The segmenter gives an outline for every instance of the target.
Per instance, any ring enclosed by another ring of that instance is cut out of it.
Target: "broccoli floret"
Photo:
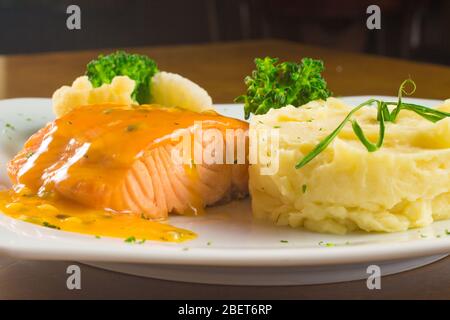
[[[136,82],[135,88],[132,94],[132,99],[140,104],[149,103],[151,100],[151,93],[150,91],[151,79],[158,71],[155,61],[143,55],[133,54],[129,54],[123,51],[118,51],[108,55],[101,55],[96,59],[88,63],[86,74],[94,87],[98,87],[105,83],[109,84],[115,76],[127,76]]]
[[[245,78],[245,83],[247,86],[247,93],[236,98],[235,102],[244,102],[245,118],[248,119],[251,113],[257,114],[265,114],[272,108],[279,108],[291,104],[295,106],[300,106],[310,101],[320,99],[327,99],[332,93],[327,89],[327,85],[321,74],[324,70],[324,66],[322,61],[309,58],[302,59],[301,63],[287,62],[279,63],[277,58],[267,57],[263,59],[259,58],[255,58],[256,70],[252,71],[252,75]]]

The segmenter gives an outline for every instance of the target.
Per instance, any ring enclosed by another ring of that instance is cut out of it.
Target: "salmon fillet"
[[[166,219],[169,213],[188,214],[198,214],[204,207],[248,195],[248,163],[234,164],[216,163],[181,163],[174,161],[173,152],[182,153],[183,144],[179,140],[173,139],[173,132],[182,132],[194,140],[195,128],[199,120],[208,129],[212,128],[224,134],[227,129],[248,131],[248,123],[215,114],[202,114],[153,106],[134,107],[110,105],[83,106],[49,124],[29,138],[23,149],[8,165],[8,172],[13,184],[20,186],[25,186],[36,192],[52,191],[64,197],[94,208],[110,209],[117,212],[141,214],[145,217],[157,220]],[[222,153],[226,155],[226,147],[231,148],[236,155],[238,138],[224,141]],[[199,142],[203,151],[212,144],[212,139]],[[245,143],[245,160],[248,152],[247,142]],[[190,148],[195,149],[193,141]]]

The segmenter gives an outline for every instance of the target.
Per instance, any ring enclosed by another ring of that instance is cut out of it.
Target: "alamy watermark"
[[[367,288],[370,290],[380,290],[381,288],[381,268],[377,265],[369,265],[367,268],[366,273],[369,275],[366,282]]]
[[[66,270],[66,273],[69,275],[66,281],[66,283],[67,289],[72,290],[81,290],[81,268],[77,265],[69,265]]]
[[[81,28],[81,10],[79,6],[77,5],[69,5],[66,10],[66,13],[69,15],[66,20],[66,25],[67,29],[72,30],[80,30]]]
[[[381,28],[381,10],[379,6],[377,5],[371,5],[367,7],[366,12],[369,16],[366,21],[366,25],[369,30],[380,30]]]
[[[208,128],[206,121],[205,125],[202,121],[196,121],[192,127],[177,130],[171,134],[171,139],[175,146],[171,152],[171,157],[173,162],[178,165],[184,165],[191,166],[199,164],[213,165],[216,164],[260,164],[260,175],[272,175],[277,173],[279,168],[279,144],[280,136],[279,129],[273,128],[263,128],[248,130],[240,129],[230,129],[222,130],[215,128]]]

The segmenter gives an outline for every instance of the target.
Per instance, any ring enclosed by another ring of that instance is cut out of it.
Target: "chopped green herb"
[[[146,241],[146,239],[142,239],[137,243],[140,244],[144,244]]]
[[[209,241],[208,243],[207,241],[207,246],[213,245],[211,244],[213,243]]]
[[[446,235],[450,235],[450,232],[447,228],[445,231]]]
[[[60,227],[59,227],[55,225],[53,225],[45,221],[41,224],[44,226],[48,228],[59,230],[60,230]]]
[[[333,243],[321,241],[319,243],[320,246],[330,247],[334,247],[336,245]]]
[[[97,239],[101,239],[101,237],[97,235],[94,237]]]
[[[288,240],[280,240],[281,243],[288,243]]]
[[[423,238],[427,238],[428,236],[424,234],[420,234],[420,237]]]
[[[190,250],[189,249],[188,247],[185,247],[181,250],[186,251]]]
[[[133,236],[131,236],[127,238],[123,241],[125,242],[128,243],[134,243],[136,242],[136,238]]]
[[[280,128],[280,126],[278,125],[276,126],[272,127],[274,128]]]
[[[9,123],[6,123],[5,126],[6,128],[11,130],[15,130],[15,127]]]
[[[34,152],[27,152],[29,153],[25,153],[27,154],[25,155],[27,159],[28,159],[34,155],[36,153]]]
[[[147,220],[151,220],[147,217],[146,217],[144,213],[141,213],[140,218],[141,216],[141,219]]]
[[[132,132],[137,130],[138,129],[138,125],[136,124],[130,124],[132,125],[128,125],[126,129],[127,132]]]
[[[307,189],[307,185],[305,184],[302,185],[302,190],[303,194],[306,193]]]
[[[56,218],[60,219],[61,220],[66,219],[70,217],[69,215],[59,214],[55,216],[57,217]]]

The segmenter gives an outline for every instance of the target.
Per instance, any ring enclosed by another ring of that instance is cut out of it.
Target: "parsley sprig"
[[[412,111],[425,119],[435,123],[447,117],[450,117],[450,113],[415,104],[402,102],[403,95],[412,95],[416,89],[416,85],[412,79],[406,79],[400,86],[398,93],[398,102],[386,102],[382,100],[374,99],[370,99],[362,103],[349,112],[349,113],[334,131],[322,140],[315,148],[296,164],[295,168],[299,169],[306,165],[328,147],[331,143],[338,135],[349,121],[351,123],[353,131],[357,137],[369,152],[374,152],[381,148],[383,144],[385,135],[385,123],[390,122],[395,123],[401,110],[407,110]],[[357,120],[353,119],[353,115],[362,108],[368,106],[373,106],[373,104],[377,104],[377,120],[379,123],[379,134],[377,142],[373,143],[368,140]],[[388,108],[391,106],[396,106],[392,111]],[[413,87],[409,90],[405,89],[409,85]]]
[[[244,103],[245,118],[248,119],[251,113],[258,115],[265,114],[271,109],[277,109],[285,106],[291,104],[295,106],[301,106],[310,101],[328,98],[331,94],[327,87],[327,83],[322,76],[324,69],[324,65],[322,61],[309,58],[304,58],[299,62],[279,62],[278,58],[265,57],[255,59],[256,68],[251,75],[245,78],[245,83],[247,87],[246,94],[237,97],[234,101]]]

